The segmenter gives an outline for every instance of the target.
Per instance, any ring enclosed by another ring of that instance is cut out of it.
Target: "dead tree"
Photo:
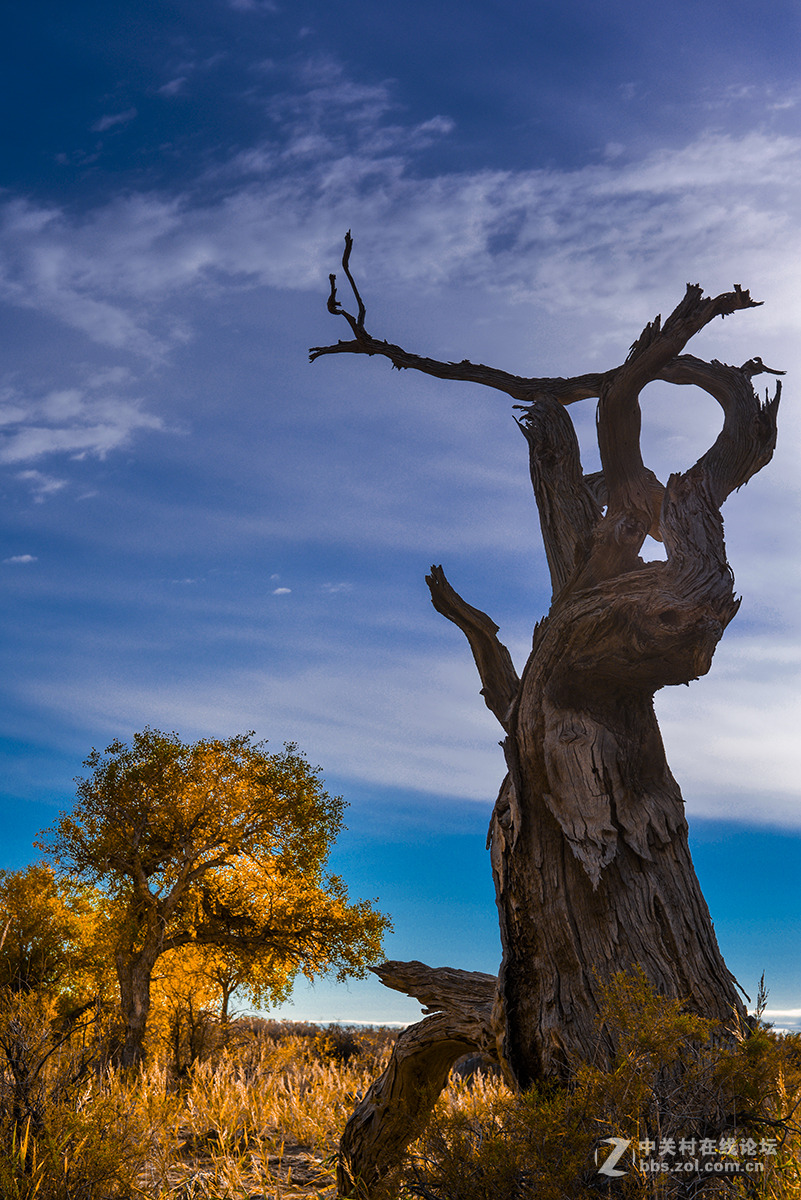
[[[739,607],[725,550],[720,509],[726,498],[771,460],[780,391],[761,402],[750,381],[762,372],[779,375],[754,357],[738,368],[682,353],[689,340],[712,320],[757,304],[741,286],[710,299],[694,284],[663,324],[659,317],[645,327],[622,364],[605,372],[568,378],[525,378],[469,361],[447,363],[415,355],[366,333],[366,310],[349,267],[352,239],[347,234],[342,265],[356,301],[355,316],[340,305],[333,274],[327,309],[348,321],[353,339],[310,350],[311,360],[334,353],[381,355],[399,369],[413,368],[439,378],[478,383],[504,392],[517,401],[552,584],[551,610],[534,628],[532,651],[519,679],[494,622],[460,597],[437,566],[427,578],[434,607],[465,633],[476,662],[485,702],[502,726],[508,772],[495,805],[489,836],[503,950],[501,971],[491,990],[469,973],[435,971],[418,964],[388,964],[378,972],[385,982],[421,999],[434,1014],[405,1034],[386,1076],[375,1085],[349,1123],[342,1145],[340,1185],[371,1196],[396,1163],[444,1084],[448,1066],[471,1044],[494,1053],[511,1083],[522,1089],[545,1077],[564,1075],[571,1061],[594,1054],[600,990],[614,973],[638,963],[660,994],[685,999],[694,1011],[722,1022],[745,1013],[735,981],[723,962],[690,856],[682,795],[668,767],[653,707],[654,692],[708,673],[716,645]],[[724,419],[719,437],[692,467],[662,483],[642,461],[639,392],[653,380],[700,387],[721,405]],[[568,405],[597,399],[597,431],[602,471],[585,476]],[[643,562],[640,552],[647,534],[665,543],[665,561]]]

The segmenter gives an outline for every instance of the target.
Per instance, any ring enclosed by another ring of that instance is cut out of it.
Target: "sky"
[[[765,305],[712,324],[691,343],[694,354],[739,364],[756,355],[786,373],[775,460],[724,506],[729,556],[743,603],[704,680],[656,696],[669,761],[685,795],[694,860],[727,964],[751,997],[764,970],[771,1020],[801,1027],[801,901],[799,517],[801,178],[800,8],[795,1],[675,0],[668,10],[628,0],[409,0],[403,5],[322,0],[30,0],[6,10],[0,79],[4,151],[0,174],[0,494],[2,868],[16,869],[37,858],[32,839],[72,802],[88,751],[151,724],[191,740],[252,730],[275,746],[295,741],[350,807],[331,861],[357,898],[373,896],[394,921],[386,956],[495,973],[501,954],[485,833],[505,767],[464,637],[432,609],[423,576],[441,562],[457,591],[495,619],[520,671],[550,593],[523,443],[505,394],[392,370],[386,361],[338,354],[309,364],[307,348],[350,336],[326,310],[329,272],[337,271],[348,228],[370,333],[439,359],[470,359],[529,375],[574,375],[619,364],[646,321],[672,310],[691,281],[713,295],[740,283]],[[652,385],[643,393],[644,459],[661,477],[689,466],[718,435],[719,409],[696,390]],[[302,987],[278,1014],[299,1019],[410,1022],[420,1006],[370,980]],[[574,405],[586,470],[597,469],[592,404]]]

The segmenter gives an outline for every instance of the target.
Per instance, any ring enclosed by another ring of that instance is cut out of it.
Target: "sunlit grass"
[[[128,1075],[96,1063],[84,1071],[80,1048],[65,1046],[33,1073],[44,1052],[31,1009],[27,1034],[20,1023],[18,1051],[30,1053],[29,1115],[14,1122],[9,1117],[13,1087],[8,1068],[1,1073],[6,1103],[0,1158],[1,1200],[295,1200],[335,1196],[335,1154],[346,1120],[387,1061],[391,1039],[386,1031],[291,1030],[267,1023],[234,1023],[211,1055],[180,1073],[155,1052],[146,1067]],[[612,997],[622,1013],[617,1034],[620,1056],[612,1069],[581,1068],[569,1088],[551,1087],[520,1098],[493,1074],[452,1080],[440,1099],[427,1133],[409,1151],[407,1165],[388,1193],[388,1200],[589,1200],[599,1195],[592,1148],[608,1133],[635,1138],[650,1130],[700,1129],[705,1119],[728,1129],[727,1106],[734,1097],[743,1127],[777,1138],[778,1152],[765,1174],[754,1179],[713,1179],[706,1189],[681,1190],[677,1178],[648,1178],[634,1168],[608,1193],[621,1200],[724,1196],[744,1200],[801,1200],[801,1139],[794,1115],[801,1104],[801,1047],[798,1041],[761,1030],[722,1051],[670,1003],[650,1000],[636,979]],[[683,1081],[671,1074],[682,1030],[687,1035]]]

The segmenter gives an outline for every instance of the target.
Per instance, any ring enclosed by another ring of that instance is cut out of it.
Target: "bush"
[[[0,1194],[4,1200],[106,1200],[130,1195],[134,1177],[149,1153],[144,1123],[133,1099],[103,1085],[106,1070],[103,1065],[107,1030],[101,1017],[94,1013],[78,1024],[60,1018],[54,998],[36,992],[16,993],[6,990],[0,997]]]
[[[759,1022],[725,1030],[684,1010],[680,1003],[657,996],[640,970],[619,974],[605,990],[597,1035],[611,1053],[609,1068],[576,1062],[569,1085],[543,1087],[517,1097],[503,1087],[486,1085],[476,1097],[462,1084],[441,1100],[430,1127],[411,1154],[401,1186],[406,1195],[429,1200],[588,1200],[601,1194],[619,1197],[691,1198],[705,1196],[759,1197],[763,1200],[801,1200],[801,1132],[793,1114],[801,1104],[801,1039],[796,1035],[778,1035]],[[612,1177],[599,1172],[614,1145],[606,1139],[619,1139],[625,1148]]]

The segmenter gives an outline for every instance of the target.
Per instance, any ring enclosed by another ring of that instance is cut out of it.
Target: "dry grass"
[[[15,1121],[5,1120],[0,1148],[0,1197],[4,1200],[302,1200],[335,1196],[335,1150],[348,1115],[388,1060],[390,1031],[352,1031],[254,1021],[234,1023],[209,1056],[181,1075],[156,1056],[134,1077],[105,1068],[90,1039],[53,1049],[46,1035],[47,1014],[27,1000],[16,1013],[17,1059],[29,1073],[20,1091],[8,1067],[0,1075],[8,1114],[15,1094],[23,1107]],[[761,1031],[723,1055],[674,1007],[648,999],[635,982],[629,992],[614,995],[615,1006],[632,1009],[618,1033],[619,1058],[613,1071],[579,1071],[573,1086],[516,1098],[498,1078],[479,1075],[470,1081],[453,1080],[441,1098],[428,1133],[410,1151],[408,1168],[396,1184],[397,1200],[576,1200],[603,1195],[617,1198],[740,1197],[755,1200],[801,1200],[801,1139],[792,1114],[801,1100],[801,1045]],[[710,1111],[733,1096],[742,1107],[743,1127],[768,1120],[760,1129],[779,1139],[779,1151],[769,1173],[759,1179],[702,1181],[679,1190],[676,1179],[646,1178],[634,1169],[622,1180],[597,1181],[592,1148],[607,1134],[640,1137],[658,1122],[663,1133],[699,1127]],[[693,1037],[690,1067],[678,1091],[665,1092],[680,1032]]]
[[[333,1156],[343,1127],[357,1100],[384,1066],[389,1050],[367,1046],[344,1063],[326,1055],[315,1040],[291,1035],[277,1041],[259,1039],[224,1054],[216,1061],[196,1064],[185,1084],[176,1089],[165,1065],[153,1066],[142,1072],[136,1084],[143,1109],[149,1113],[151,1153],[137,1181],[141,1194],[151,1200],[198,1197],[290,1197],[329,1194],[334,1186]],[[115,1087],[131,1087],[116,1078]]]
[[[388,1031],[352,1031],[261,1022],[235,1024],[209,1060],[198,1062],[181,1079],[167,1063],[156,1058],[134,1076],[103,1067],[90,1042],[62,1045],[55,1054],[46,1011],[29,999],[19,999],[5,1021],[13,1039],[14,1071],[7,1056],[0,1078],[0,1134],[0,1197],[4,1200],[208,1200],[326,1196],[334,1193],[334,1154],[345,1121],[360,1096],[385,1066],[392,1039]]]

